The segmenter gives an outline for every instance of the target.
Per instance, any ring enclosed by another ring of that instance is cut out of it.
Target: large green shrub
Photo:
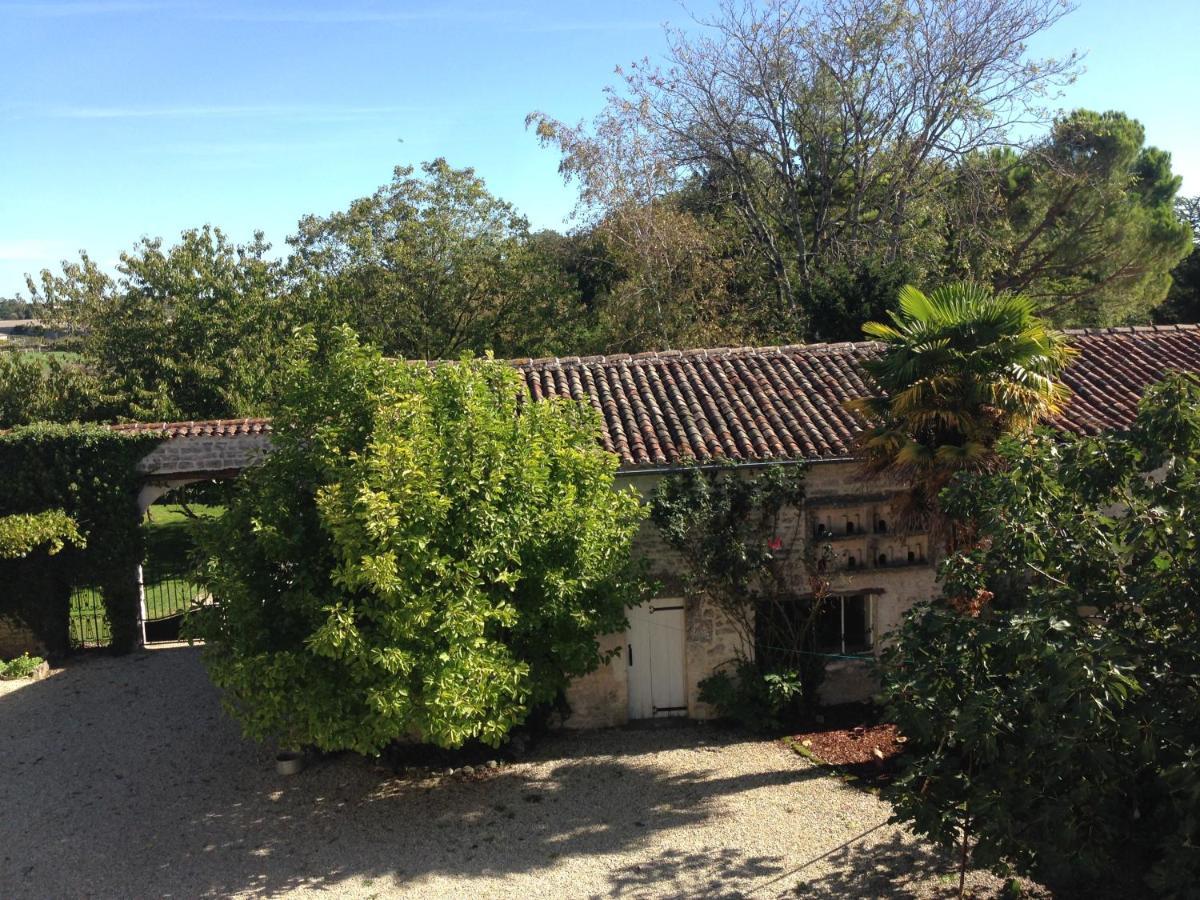
[[[86,585],[101,588],[116,653],[130,650],[136,641],[138,600],[136,571],[145,554],[136,495],[140,484],[135,465],[159,439],[155,436],[122,434],[96,425],[31,425],[0,433],[0,512],[12,552],[0,560],[0,615],[11,617],[30,627],[53,654],[68,650],[69,599],[72,587]]]
[[[595,413],[583,404],[529,401],[517,372],[506,364],[468,359],[435,367],[386,361],[347,330],[333,331],[323,349],[311,334],[303,335],[274,420],[273,455],[243,478],[226,512],[204,538],[213,606],[192,616],[191,633],[206,640],[205,657],[214,681],[226,691],[227,706],[253,738],[372,753],[403,736],[451,747],[475,738],[495,745],[536,706],[552,702],[571,680],[602,662],[597,636],[624,628],[625,608],[641,600],[640,582],[629,569],[629,548],[643,512],[636,494],[612,490],[617,460],[598,446]]]
[[[1129,435],[1067,441],[1052,435],[1001,445],[1002,470],[961,476],[941,497],[947,512],[978,527],[977,543],[950,558],[943,571],[944,598],[910,613],[885,659],[884,688],[889,714],[908,739],[905,769],[891,793],[897,816],[940,843],[959,846],[963,860],[1000,869],[1013,862],[1053,886],[1120,886],[1126,897],[1153,891],[1170,896],[1192,896],[1200,877],[1200,502],[1200,381],[1178,375],[1153,388]]]

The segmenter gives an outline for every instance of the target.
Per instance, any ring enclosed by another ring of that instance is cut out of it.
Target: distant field
[[[19,356],[23,359],[38,361],[45,367],[53,358],[61,364],[66,364],[80,361],[82,357],[77,352],[45,350],[25,350],[7,349],[0,343],[0,350]]]

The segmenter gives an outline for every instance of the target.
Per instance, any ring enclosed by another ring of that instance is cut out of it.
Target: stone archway
[[[270,452],[270,422],[262,419],[199,421],[114,426],[114,430],[146,434],[159,434],[164,439],[138,463],[137,469],[143,480],[137,498],[139,515],[144,517],[151,506],[179,487],[201,482],[236,478],[243,471],[261,462]],[[138,615],[138,639],[145,645],[148,635],[147,626],[154,621],[153,598],[149,604],[146,589],[148,583],[154,583],[156,573],[148,573],[142,564],[136,572]]]

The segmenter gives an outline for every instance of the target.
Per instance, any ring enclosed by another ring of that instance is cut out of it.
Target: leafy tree
[[[637,122],[624,115],[610,114],[599,119],[594,130],[571,126],[542,113],[530,113],[525,124],[535,127],[540,143],[561,150],[560,174],[580,187],[576,216],[582,227],[574,234],[565,266],[580,275],[581,296],[589,313],[588,349],[604,352],[637,352],[651,347],[667,349],[742,342],[738,337],[744,316],[733,294],[739,254],[727,224],[711,213],[711,199],[677,168],[658,156]]]
[[[29,319],[35,316],[35,307],[29,302],[18,297],[12,298],[0,298],[0,319]]]
[[[1173,202],[1181,180],[1172,173],[1169,154],[1144,144],[1144,127],[1122,113],[1079,110],[1057,120],[1047,138],[1020,154],[1000,150],[968,160],[959,173],[962,180],[978,179],[987,193],[984,203],[969,203],[961,212],[972,224],[956,226],[956,239],[972,277],[989,282],[996,290],[1022,293],[1034,300],[1037,312],[1058,325],[1109,325],[1142,320],[1165,298],[1171,282],[1169,272],[1191,249],[1191,230],[1173,213]]]
[[[630,68],[591,127],[567,128],[543,115],[533,114],[541,135],[561,148],[564,173],[584,176],[583,202],[616,214],[632,195],[643,208],[697,177],[712,192],[716,206],[731,213],[737,225],[731,232],[758,261],[764,281],[752,301],[784,323],[791,335],[823,333],[807,303],[810,293],[824,291],[832,273],[886,270],[899,262],[911,267],[911,278],[936,277],[943,246],[939,222],[953,166],[974,153],[1004,140],[1010,125],[1041,117],[1040,98],[1073,76],[1077,59],[1032,59],[1026,42],[1054,24],[1069,8],[1058,0],[936,0],[932,2],[768,0],[760,4],[730,0],[698,31],[668,30],[668,62],[664,69],[644,61]],[[589,186],[615,180],[629,188],[614,198]]]
[[[808,311],[810,324],[808,336],[815,341],[852,341],[861,339],[864,322],[888,316],[895,309],[896,300],[905,286],[913,281],[917,270],[912,264],[902,261],[884,263],[877,259],[867,259],[853,266],[845,264],[832,265],[803,290],[802,305]],[[778,335],[770,339],[794,343],[795,335]]]
[[[959,846],[963,860],[1003,870],[1008,860],[1048,883],[1081,892],[1103,888],[1117,895],[1191,896],[1200,874],[1200,768],[1200,732],[1195,713],[1200,704],[1200,384],[1194,376],[1176,376],[1151,389],[1130,434],[1069,440],[1055,434],[1004,442],[997,471],[964,473],[951,484],[943,500],[947,513],[976,522],[979,541],[949,559],[943,571],[943,598],[911,612],[884,658],[884,691],[888,713],[907,737],[905,768],[891,793],[897,817],[942,844]]]
[[[1034,316],[1032,301],[1019,295],[995,295],[980,286],[953,283],[926,294],[909,285],[901,291],[898,312],[891,313],[892,324],[868,322],[862,331],[885,344],[883,355],[864,364],[881,392],[852,402],[852,407],[866,416],[870,423],[859,438],[866,471],[910,484],[906,517],[922,524],[937,523],[937,494],[956,471],[985,468],[993,459],[993,446],[1005,434],[1030,430],[1038,420],[1059,410],[1068,393],[1058,376],[1072,355],[1063,338]]]
[[[1176,199],[1176,211],[1180,219],[1188,225],[1192,233],[1192,250],[1171,272],[1172,283],[1165,302],[1153,311],[1153,319],[1158,324],[1200,323],[1200,253],[1195,252],[1196,245],[1200,243],[1200,196]]]
[[[630,544],[643,513],[635,492],[612,490],[617,458],[598,447],[596,414],[584,404],[553,401],[530,403],[517,371],[504,364],[469,359],[433,366],[388,362],[344,328],[332,330],[322,348],[310,329],[303,333],[274,418],[274,451],[264,464],[245,474],[226,514],[209,526],[207,576],[214,604],[195,610],[190,628],[204,640],[209,671],[249,736],[374,754],[394,739],[410,737],[452,748],[474,738],[496,745],[535,708],[553,702],[570,680],[601,664],[597,637],[624,627],[626,607],[641,601],[641,586],[629,563]]]
[[[82,547],[86,542],[78,529],[76,522],[62,510],[49,510],[44,512],[0,516],[0,559],[23,558],[38,549],[44,549],[48,555],[54,555],[68,545]]]
[[[294,250],[291,267],[309,322],[349,324],[386,353],[416,359],[454,358],[466,351],[535,356],[555,349],[557,335],[568,330],[577,306],[564,278],[534,247],[527,221],[508,203],[492,195],[472,169],[453,169],[443,158],[422,165],[422,176],[414,176],[412,167],[398,167],[391,183],[325,218],[309,216],[300,222],[298,234],[289,240]]]
[[[106,418],[116,413],[121,407],[120,399],[103,395],[98,379],[80,366],[51,358],[45,362],[16,353],[0,354],[0,430],[41,421],[65,423],[76,421],[93,421]]]
[[[219,229],[208,227],[184,232],[178,244],[166,250],[161,240],[144,239],[133,251],[122,255],[116,279],[106,276],[85,253],[79,263],[65,263],[59,277],[43,270],[38,286],[30,278],[30,290],[37,301],[45,303],[49,319],[79,332],[83,359],[106,392],[124,398],[126,416],[147,419],[209,418],[251,413],[259,410],[270,393],[270,383],[293,320],[283,293],[279,265],[268,257],[269,246],[258,233],[249,245],[233,245]]]

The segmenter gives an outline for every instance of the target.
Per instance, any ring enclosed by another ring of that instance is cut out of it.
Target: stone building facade
[[[936,576],[926,534],[900,532],[888,524],[895,490],[881,492],[879,483],[863,481],[854,462],[840,461],[808,465],[805,478],[806,499],[802,509],[785,512],[780,530],[798,529],[796,548],[805,545],[827,561],[828,594],[832,598],[853,598],[866,609],[867,643],[845,653],[831,652],[819,697],[827,704],[869,701],[878,687],[870,660],[876,657],[909,608],[937,593]],[[684,632],[683,677],[688,718],[711,718],[716,711],[700,700],[700,681],[741,658],[752,659],[755,651],[753,636],[748,634],[721,609],[685,594],[681,584],[682,560],[663,540],[654,525],[647,520],[634,541],[634,555],[647,558],[663,599],[677,599],[683,604]],[[621,725],[631,718],[631,668],[626,652],[630,634],[607,635],[601,642],[603,652],[617,651],[603,667],[574,683],[567,693],[572,712],[566,726],[580,728]],[[648,500],[662,472],[620,475],[617,486],[634,485]]]
[[[571,399],[590,404],[599,416],[601,445],[620,460],[619,486],[632,485],[648,497],[664,474],[684,466],[734,462],[743,473],[764,466],[808,463],[804,507],[791,511],[790,524],[825,564],[828,591],[841,615],[834,628],[822,698],[827,704],[868,699],[875,689],[869,660],[878,655],[910,606],[937,593],[933,552],[926,535],[898,530],[891,508],[897,488],[860,479],[853,457],[863,422],[847,409],[849,401],[874,392],[863,365],[881,351],[875,343],[846,343],[757,348],[732,348],[513,361],[532,401]],[[699,682],[723,666],[754,653],[755,637],[720,610],[684,594],[681,563],[647,521],[635,541],[635,553],[646,557],[662,587],[659,597],[643,609],[631,610],[629,630],[601,638],[609,662],[571,687],[572,727],[619,725],[631,718],[682,715],[703,719],[713,713],[699,700]],[[1072,399],[1051,424],[1069,433],[1093,434],[1130,425],[1144,390],[1170,370],[1200,372],[1200,325],[1085,330],[1068,333],[1079,353],[1062,377]],[[263,418],[206,422],[152,423],[116,427],[161,435],[164,441],[139,464],[146,483],[140,501],[146,506],[171,487],[206,478],[232,476],[269,454],[271,423]],[[11,628],[0,636],[13,644]]]

